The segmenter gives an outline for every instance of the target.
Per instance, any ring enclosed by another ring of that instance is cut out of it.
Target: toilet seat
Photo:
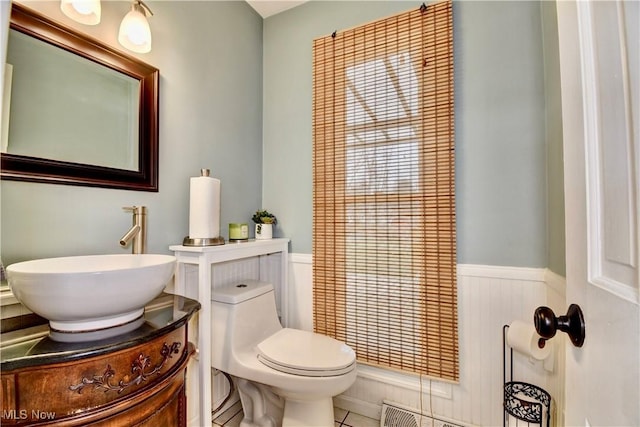
[[[304,376],[317,377],[334,376],[346,374],[355,368],[355,352],[344,343],[327,336],[297,329],[283,328],[261,342],[257,345],[258,355],[258,360],[265,365],[280,372]]]

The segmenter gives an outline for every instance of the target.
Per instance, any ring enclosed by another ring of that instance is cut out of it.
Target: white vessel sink
[[[115,254],[111,255],[94,255],[41,259],[12,264],[6,268],[8,281],[14,295],[20,302],[32,311],[48,320],[52,332],[75,333],[95,331],[131,323],[142,317],[145,306],[163,291],[164,287],[174,274],[176,260],[175,256],[154,254]]]

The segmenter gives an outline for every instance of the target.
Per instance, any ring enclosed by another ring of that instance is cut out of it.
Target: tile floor
[[[380,421],[365,417],[361,415],[350,412],[340,408],[334,408],[335,427],[379,427]],[[238,427],[243,417],[242,410],[240,402],[238,402],[214,418],[213,427]]]

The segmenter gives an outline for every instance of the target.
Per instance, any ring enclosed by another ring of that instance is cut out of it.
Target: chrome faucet
[[[133,213],[133,224],[130,230],[121,238],[119,243],[122,247],[126,247],[132,241],[132,254],[142,254],[146,252],[146,239],[147,235],[146,226],[147,208],[144,206],[123,207],[125,211]]]

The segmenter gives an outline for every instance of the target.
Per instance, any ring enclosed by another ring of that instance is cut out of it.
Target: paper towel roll
[[[551,353],[552,346],[547,342],[544,348],[539,348],[538,342],[541,337],[538,335],[533,324],[532,324],[517,320],[510,324],[507,333],[507,344],[515,350],[523,354],[538,360],[545,360]]]
[[[220,233],[219,225],[220,211],[220,180],[207,176],[201,176],[190,178],[190,199],[189,222],[189,237],[193,239],[202,239],[219,237]]]

